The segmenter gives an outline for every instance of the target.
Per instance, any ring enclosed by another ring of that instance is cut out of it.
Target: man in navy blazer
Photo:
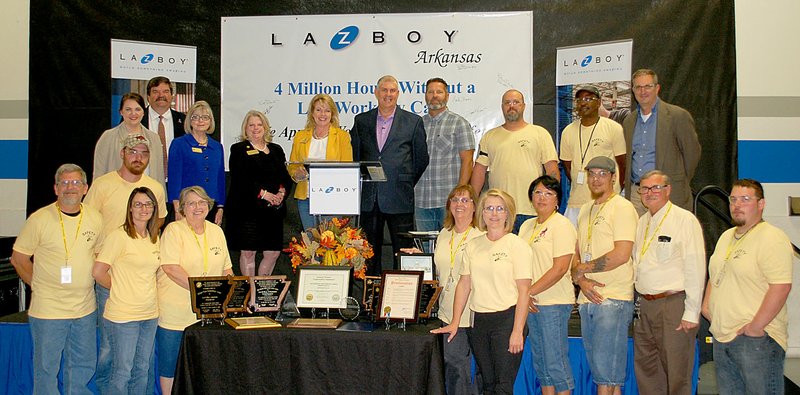
[[[163,117],[165,133],[165,138],[162,144],[167,153],[169,149],[169,145],[173,139],[183,136],[185,132],[184,128],[185,114],[172,109],[171,106],[174,94],[171,82],[167,77],[161,76],[157,76],[148,81],[147,88],[148,106],[146,110],[146,114],[141,121],[142,125],[154,132],[159,134],[158,124],[159,116]]]
[[[381,257],[384,223],[388,225],[392,246],[395,253],[402,247],[411,247],[411,239],[399,239],[398,233],[411,231],[413,227],[414,197],[414,187],[427,167],[429,159],[425,133],[422,118],[397,106],[399,87],[397,79],[389,74],[378,79],[376,93],[378,107],[356,116],[351,132],[351,140],[354,161],[380,161],[387,179],[387,182],[368,182],[362,184],[361,203],[361,223],[368,240],[373,247],[375,254],[368,266],[368,275],[380,275],[382,269]]]

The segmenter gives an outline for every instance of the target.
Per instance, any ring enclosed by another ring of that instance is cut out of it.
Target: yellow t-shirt
[[[34,261],[31,286],[32,294],[29,316],[42,319],[73,319],[83,317],[96,311],[96,303],[92,270],[94,263],[95,245],[102,228],[102,219],[99,213],[91,207],[83,206],[80,215],[72,217],[61,213],[61,221],[59,217],[59,211],[55,203],[37,210],[29,217],[16,240],[13,249],[20,253],[33,256]],[[71,283],[61,284],[62,268],[67,265],[71,273]],[[70,258],[66,258],[65,239]],[[63,229],[60,223],[63,219]]]
[[[462,233],[455,233],[455,229],[442,229],[438,236],[434,253],[434,261],[439,282],[443,288],[439,296],[439,317],[444,323],[448,324],[452,321],[455,290],[462,271],[464,250],[468,241],[484,235],[485,232],[473,227]],[[459,327],[470,327],[472,322],[472,315],[469,309],[465,308],[460,320]]]
[[[585,262],[587,251],[593,260],[613,250],[615,241],[634,241],[638,219],[636,210],[629,201],[615,193],[605,204],[594,205],[594,201],[590,201],[581,207],[578,219],[578,233],[581,262]],[[628,301],[633,301],[633,273],[632,262],[630,258],[627,262],[610,271],[586,274],[587,278],[603,283],[605,286],[596,288],[600,295],[605,298]],[[581,293],[578,299],[578,303],[589,303],[588,299]],[[591,227],[591,239],[589,242],[589,231]]]
[[[127,203],[131,192],[138,187],[147,187],[152,190],[157,201],[159,218],[165,218],[167,214],[166,199],[164,189],[161,183],[146,175],[142,175],[141,179],[135,183],[131,183],[123,179],[117,171],[112,171],[96,179],[92,184],[84,200],[85,205],[93,207],[101,213],[104,223],[104,228],[101,235],[101,239],[125,223],[128,208]]]
[[[534,256],[532,269],[533,281],[538,281],[553,265],[553,260],[558,257],[574,254],[577,237],[575,228],[567,218],[556,212],[542,224],[537,224],[535,218],[528,220],[521,226],[519,234],[521,238],[530,244]],[[570,270],[567,270],[560,280],[549,288],[537,295],[538,305],[575,304],[574,286],[571,280]]]
[[[521,279],[531,280],[531,260],[533,259],[531,250],[524,240],[513,234],[507,234],[498,240],[490,241],[485,235],[471,240],[467,244],[464,253],[464,264],[461,275],[470,275],[472,289],[470,295],[469,308],[475,312],[482,313],[503,311],[517,304],[518,292],[516,280]]]
[[[205,223],[205,235],[195,235],[185,219],[168,224],[161,238],[161,265],[179,265],[188,273],[189,277],[212,276],[221,276],[225,270],[231,269],[232,265],[225,237],[220,227],[207,221]],[[171,330],[181,330],[197,321],[196,314],[192,311],[190,292],[173,281],[160,269],[157,276],[158,288],[159,316],[159,326]],[[203,245],[207,242],[206,250],[208,262],[208,269],[204,269]]]
[[[736,244],[733,238],[735,227],[722,234],[709,261],[709,280],[712,285],[709,307],[712,318],[710,330],[717,341],[725,343],[732,341],[736,336],[736,331],[752,320],[762,303],[769,284],[792,284],[792,264],[793,254],[789,239],[783,231],[768,223],[764,222],[757,225]],[[773,320],[766,326],[765,331],[786,351],[788,343],[787,326],[787,308],[785,303]]]
[[[581,184],[577,184],[577,177],[591,159],[597,156],[605,156],[614,160],[616,156],[626,154],[626,143],[624,138],[622,126],[616,122],[604,117],[600,117],[598,123],[589,127],[581,126],[580,120],[574,121],[565,128],[562,133],[560,149],[560,160],[571,161],[570,173],[572,178],[572,183],[567,207],[576,208],[592,200],[588,185],[588,178]],[[617,178],[614,184],[614,191],[619,193],[619,176],[621,176],[618,168],[615,172]]]
[[[481,139],[479,146],[479,152],[476,162],[488,167],[489,173],[489,187],[503,190],[509,193],[515,200],[518,214],[535,215],[535,211],[528,198],[527,193],[530,183],[543,174],[543,165],[548,162],[558,160],[553,141],[546,129],[536,125],[528,124],[522,129],[512,132],[500,126],[488,131]]]
[[[105,238],[98,254],[97,261],[110,265],[112,269],[110,272],[112,281],[109,298],[106,305],[103,316],[110,321],[120,323],[153,319],[158,317],[158,307],[156,285],[156,275],[160,267],[159,252],[159,242],[152,243],[149,238],[141,238],[134,239],[128,236],[121,226],[113,231]]]

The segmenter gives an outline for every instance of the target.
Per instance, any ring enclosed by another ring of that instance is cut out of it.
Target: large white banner
[[[170,44],[156,43],[111,39],[111,76],[115,79],[148,80],[156,76],[165,76],[173,82],[196,83],[197,53],[196,47]]]
[[[328,93],[337,104],[343,129],[350,130],[354,115],[376,107],[375,84],[382,75],[392,74],[399,80],[401,93],[397,103],[405,109],[422,116],[427,111],[424,98],[425,82],[431,77],[442,77],[450,86],[449,108],[467,119],[472,125],[478,141],[483,132],[503,123],[500,98],[507,89],[518,89],[529,99],[532,91],[532,12],[505,13],[394,14],[364,15],[222,17],[221,80],[222,96],[221,135],[226,149],[240,137],[242,117],[250,108],[266,112],[274,139],[289,154],[294,133],[304,128],[310,99],[318,93]],[[532,106],[527,105],[525,118],[531,120]]]

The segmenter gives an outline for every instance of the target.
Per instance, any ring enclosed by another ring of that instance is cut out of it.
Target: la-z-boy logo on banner
[[[197,58],[196,47],[111,39],[111,77],[117,79],[148,80],[154,76],[159,75],[165,76],[174,82],[195,83]]]
[[[602,43],[562,48],[558,48],[556,64],[556,85],[561,86],[573,84],[592,83],[602,81],[622,81],[630,79],[630,59],[632,48],[632,39],[623,41]]]
[[[483,53],[448,51],[441,47],[428,49],[421,49],[415,55],[414,64],[433,64],[443,68],[451,64],[476,64],[481,62]],[[458,33],[458,29],[443,30],[432,32],[412,29],[399,36],[399,41],[411,44],[421,44],[424,38],[436,45],[452,45]],[[339,51],[346,49],[357,42],[360,35],[361,29],[355,25],[351,25],[342,28],[332,35],[329,45],[332,50]],[[393,38],[390,33],[380,30],[374,30],[368,33],[370,37],[368,43],[375,45],[388,44]],[[319,34],[314,32],[306,32],[301,44],[305,46],[312,45],[316,46]],[[284,40],[278,33],[272,32],[271,37],[271,45],[278,47],[284,45]],[[428,38],[429,34],[434,38]]]

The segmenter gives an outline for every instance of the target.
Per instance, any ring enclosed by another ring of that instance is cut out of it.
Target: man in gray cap
[[[616,177],[614,160],[604,156],[598,156],[591,159],[584,169],[592,199],[581,207],[578,217],[578,240],[571,273],[573,281],[580,286],[581,292],[578,299],[583,341],[594,382],[598,387],[598,394],[611,394],[625,382],[628,329],[633,316],[633,269],[631,256],[637,228],[637,214],[632,204],[613,191]]]
[[[614,159],[616,163],[615,174],[625,174],[625,141],[622,126],[614,121],[599,115],[600,101],[601,96],[599,91],[596,87],[589,85],[579,86],[575,94],[575,108],[578,118],[566,127],[562,133],[560,148],[560,158],[567,176],[571,182],[571,186],[565,216],[576,226],[578,214],[582,205],[591,200],[591,194],[587,183],[586,172],[583,168],[592,157],[603,156]],[[615,182],[613,188],[615,192],[619,192],[620,188],[619,182]]]

